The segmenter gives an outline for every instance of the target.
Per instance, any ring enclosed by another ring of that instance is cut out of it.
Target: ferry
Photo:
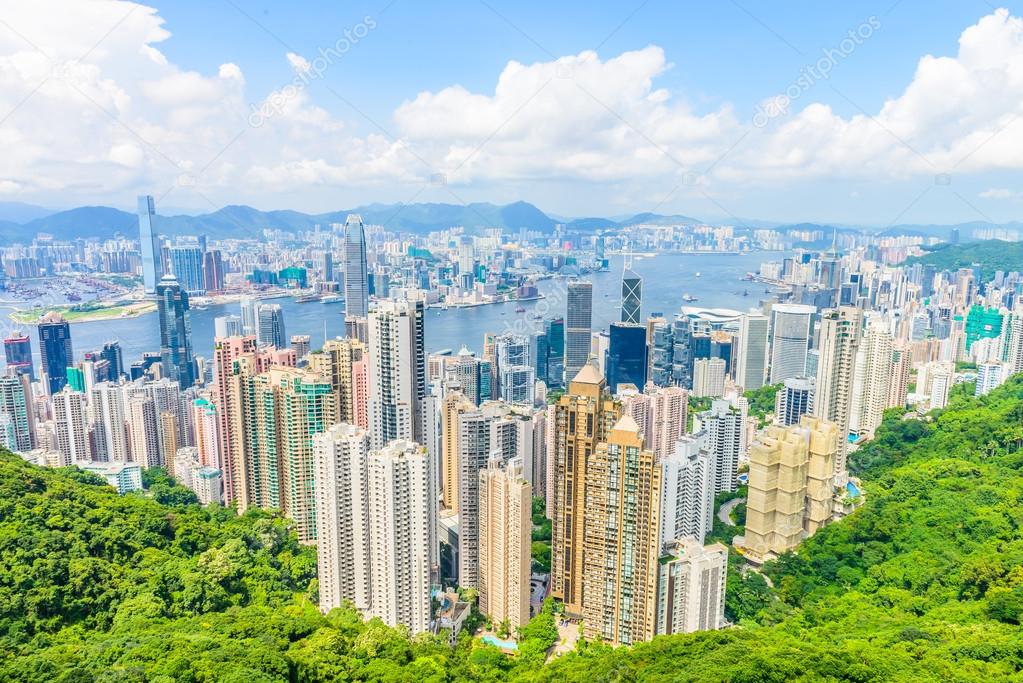
[[[515,312],[518,313],[524,313],[526,309],[524,307],[520,306],[519,306],[515,308]]]
[[[306,303],[320,301],[322,297],[320,294],[307,294],[295,298],[295,303]]]
[[[343,301],[343,296],[336,294],[329,294],[321,297],[321,303],[326,304],[334,303]]]
[[[687,293],[683,295],[682,299],[687,302],[693,302],[698,301],[698,298],[690,294]]]

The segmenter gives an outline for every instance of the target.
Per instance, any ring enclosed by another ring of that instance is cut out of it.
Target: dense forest
[[[1023,271],[1023,242],[1008,242],[997,240],[986,240],[961,244],[941,244],[931,248],[924,248],[929,252],[922,256],[908,259],[906,265],[918,262],[934,266],[939,270],[955,270],[980,264],[982,272],[982,279],[989,280],[999,270],[1006,272],[1015,271]]]
[[[199,508],[191,496],[158,473],[149,477],[150,493],[119,497],[95,477],[75,471],[39,469],[7,454],[0,456],[0,680],[46,683],[212,681],[715,681],[1023,681],[1023,378],[1019,377],[979,400],[960,394],[947,409],[914,421],[890,412],[875,440],[852,455],[852,466],[867,490],[864,507],[764,569],[765,575],[736,572],[729,580],[729,613],[738,625],[722,631],[659,638],[636,647],[614,649],[592,642],[545,665],[545,651],[555,640],[554,616],[548,610],[523,629],[520,654],[513,658],[466,636],[452,649],[441,639],[407,634],[341,609],[324,618],[316,608],[315,552],[299,545],[282,520],[256,511],[239,517],[221,507]]]

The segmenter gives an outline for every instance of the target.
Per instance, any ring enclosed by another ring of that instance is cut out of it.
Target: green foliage
[[[298,545],[283,521],[258,512],[238,517],[230,510],[184,504],[162,505],[151,497],[123,496],[80,473],[35,468],[10,455],[0,455],[0,681],[42,683],[110,681],[192,682],[461,681],[856,681],[1023,681],[1023,378],[1017,377],[983,398],[961,397],[922,420],[903,420],[896,410],[888,412],[875,440],[851,455],[851,464],[866,490],[865,506],[756,573],[731,554],[725,614],[737,626],[725,630],[656,638],[648,643],[616,649],[592,642],[546,664],[548,650],[558,642],[556,607],[552,601],[518,633],[519,653],[511,657],[463,632],[454,648],[441,636],[408,634],[342,608],[322,616],[308,596],[315,595],[313,551]],[[719,526],[714,537],[730,537],[743,527]]]
[[[923,256],[908,259],[906,265],[918,262],[935,266],[940,270],[948,270],[952,271],[977,265],[981,267],[982,277],[986,280],[992,277],[997,270],[1008,271],[1023,271],[1023,242],[1008,242],[997,240],[987,240],[958,245],[946,244],[939,245]]]
[[[542,573],[549,573],[551,564],[551,548],[549,543],[539,542],[534,541],[531,545],[531,552],[534,568]]]
[[[773,385],[765,385],[757,389],[746,391],[743,396],[749,401],[749,415],[755,417],[760,425],[764,424],[766,415],[773,413],[775,408],[775,397],[777,393],[784,385],[780,383]]]

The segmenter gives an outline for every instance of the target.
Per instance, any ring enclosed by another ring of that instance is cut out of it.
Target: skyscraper
[[[161,359],[164,376],[178,381],[181,388],[191,387],[195,381],[195,369],[192,355],[191,338],[191,329],[188,294],[183,290],[173,274],[168,274],[161,279],[156,289],[161,341]]]
[[[880,426],[884,411],[888,406],[893,370],[893,338],[889,331],[878,325],[871,325],[864,336],[863,341],[857,354],[857,366],[854,378],[854,403],[857,409],[856,414],[850,417],[850,431],[873,438],[875,430]]]
[[[31,403],[32,396],[28,376],[9,371],[4,375],[0,376],[0,415],[6,415],[13,430],[13,447],[20,452],[26,452],[35,447],[36,441],[35,435],[34,414]]]
[[[553,411],[553,448],[549,456],[554,507],[551,515],[553,531],[551,584],[551,595],[563,600],[567,613],[582,616],[583,584],[583,525],[590,501],[586,492],[586,463],[622,415],[622,406],[607,393],[605,380],[593,365],[585,364],[569,384],[568,392],[560,398]]]
[[[369,520],[372,607],[369,612],[391,626],[405,625],[412,634],[424,632],[430,627],[430,555],[431,526],[436,524],[435,502],[429,497],[431,471],[426,451],[416,443],[398,439],[381,449],[370,452],[368,464],[368,496],[372,502]]]
[[[32,359],[31,344],[28,335],[16,330],[4,339],[4,345],[6,364],[8,368],[19,374],[27,374],[31,381],[36,381]]]
[[[172,272],[184,291],[191,296],[203,295],[206,290],[204,278],[204,253],[198,246],[186,245],[177,245],[168,248],[169,262]]]
[[[645,387],[648,365],[646,338],[646,329],[642,324],[624,323],[611,323],[609,330],[609,344],[606,361],[608,388],[615,394],[621,384],[631,384],[639,388]]]
[[[783,386],[775,395],[775,423],[784,426],[791,426],[799,423],[802,416],[810,412],[813,400],[815,379],[808,377],[797,377],[784,380]]]
[[[361,216],[352,214],[347,217],[344,228],[343,251],[345,314],[346,320],[350,318],[365,318],[369,314],[367,260],[365,231]]]
[[[288,339],[286,335],[283,310],[279,304],[260,304],[257,309],[257,340],[260,345],[268,345],[280,350],[288,347]]]
[[[368,387],[370,430],[375,448],[380,448],[396,438],[422,443],[424,439],[424,422],[423,403],[426,393],[426,377],[424,341],[424,309],[422,301],[391,300],[381,302],[369,317],[369,350],[370,366]]]
[[[592,325],[592,284],[585,281],[572,281],[567,284],[567,298],[565,323],[565,382],[569,383],[588,361],[590,353]]]
[[[63,318],[60,314],[51,312],[42,317],[38,326],[38,330],[42,371],[45,375],[48,389],[51,395],[61,390],[66,383],[66,369],[73,364],[73,351],[69,324]]]
[[[162,276],[162,266],[161,255],[154,223],[155,213],[155,204],[152,196],[138,196],[138,203],[139,238],[142,263],[142,270],[144,290],[147,295],[155,295],[157,286]]]
[[[340,423],[313,438],[315,474],[318,576],[320,596],[320,609],[325,613],[349,600],[358,610],[368,610],[372,605],[369,525],[370,507],[367,470],[370,448],[370,439],[365,429],[349,424]]]
[[[355,339],[329,339],[320,351],[308,355],[309,368],[329,379],[337,401],[336,414],[339,421],[368,429],[368,375],[369,361],[365,344]]]
[[[57,451],[60,455],[60,466],[70,466],[91,460],[88,435],[85,394],[72,391],[66,387],[52,397],[54,412],[54,427]]]
[[[131,462],[131,454],[127,431],[127,417],[125,392],[123,386],[107,382],[101,382],[94,385],[89,398],[89,418],[94,440],[93,459],[103,462]]]
[[[811,331],[811,322],[816,310],[813,306],[797,304],[776,304],[772,306],[770,384],[780,383],[786,378],[804,375],[806,371],[806,361]]]
[[[611,429],[606,442],[599,443],[591,456],[586,458],[585,483],[587,506],[583,524],[582,613],[585,633],[588,638],[600,638],[611,646],[640,642],[652,638],[655,633],[661,485],[661,469],[652,451],[644,449],[639,427],[631,417],[624,414]]]
[[[835,461],[835,474],[841,485],[846,475],[846,457],[852,401],[855,359],[861,341],[862,311],[853,307],[843,307],[822,312],[821,320],[818,367],[812,414],[839,427],[841,441],[839,454]]]
[[[768,340],[768,317],[758,313],[747,313],[741,317],[738,337],[735,382],[746,391],[754,390],[763,386],[766,378],[766,371]]]
[[[125,373],[125,367],[123,359],[122,350],[119,341],[113,340],[105,343],[100,353],[100,357],[109,363],[108,370],[109,379],[113,381],[118,381]]]
[[[682,539],[668,543],[658,565],[658,620],[656,633],[666,635],[722,628],[725,624],[724,609],[725,588],[727,569],[728,548],[719,543],[703,546],[701,541],[690,539]]]
[[[702,543],[712,529],[715,492],[713,464],[704,446],[704,434],[682,436],[675,442],[673,450],[667,456],[657,458],[662,468],[661,516],[659,538],[662,545],[677,539],[691,537]]]
[[[240,336],[243,334],[242,323],[240,316],[232,315],[227,315],[223,316],[219,316],[214,319],[214,334],[215,338],[221,338],[235,336]]]
[[[710,455],[714,471],[715,493],[735,490],[738,465],[742,457],[747,425],[747,420],[741,408],[724,399],[717,399],[712,402],[711,409],[697,414],[698,428],[705,432],[705,444]]]
[[[496,455],[489,458],[487,467],[479,472],[479,564],[478,590],[480,611],[490,617],[493,622],[499,624],[507,620],[512,629],[524,626],[529,620],[531,549],[531,501],[529,484],[521,475],[521,466],[515,462],[505,463]]]
[[[623,273],[622,284],[621,322],[632,324],[641,324],[642,278],[627,266]]]

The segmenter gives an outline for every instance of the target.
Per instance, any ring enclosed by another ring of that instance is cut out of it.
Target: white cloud
[[[684,94],[658,87],[657,80],[673,66],[661,46],[650,46],[603,59],[593,50],[533,64],[510,61],[496,77],[493,92],[474,92],[459,85],[418,93],[401,104],[387,123],[399,137],[350,133],[344,123],[314,101],[306,84],[313,65],[297,53],[282,54],[296,79],[268,93],[250,93],[241,67],[227,62],[209,75],[175,66],[158,47],[171,36],[155,9],[117,0],[41,0],[33,3],[0,0],[0,16],[17,31],[0,30],[0,119],[12,112],[0,125],[0,198],[15,194],[60,205],[104,200],[122,203],[137,191],[158,195],[173,188],[185,168],[196,177],[195,189],[219,203],[274,196],[286,203],[343,189],[366,188],[366,201],[413,190],[441,172],[452,189],[512,187],[525,193],[558,181],[600,187],[599,201],[607,205],[658,201],[670,193],[681,200],[704,193],[731,197],[751,187],[784,188],[801,182],[854,178],[871,182],[1023,169],[1023,22],[998,9],[962,32],[956,56],[923,56],[907,88],[870,115],[841,116],[825,104],[813,102],[814,90],[793,103],[793,111],[758,129],[750,117],[726,104],[706,112],[689,105]],[[983,199],[1006,198],[1000,188],[979,193]]]
[[[992,199],[999,200],[1020,198],[1021,193],[1004,188],[991,188],[978,193],[978,196],[985,199]]]

